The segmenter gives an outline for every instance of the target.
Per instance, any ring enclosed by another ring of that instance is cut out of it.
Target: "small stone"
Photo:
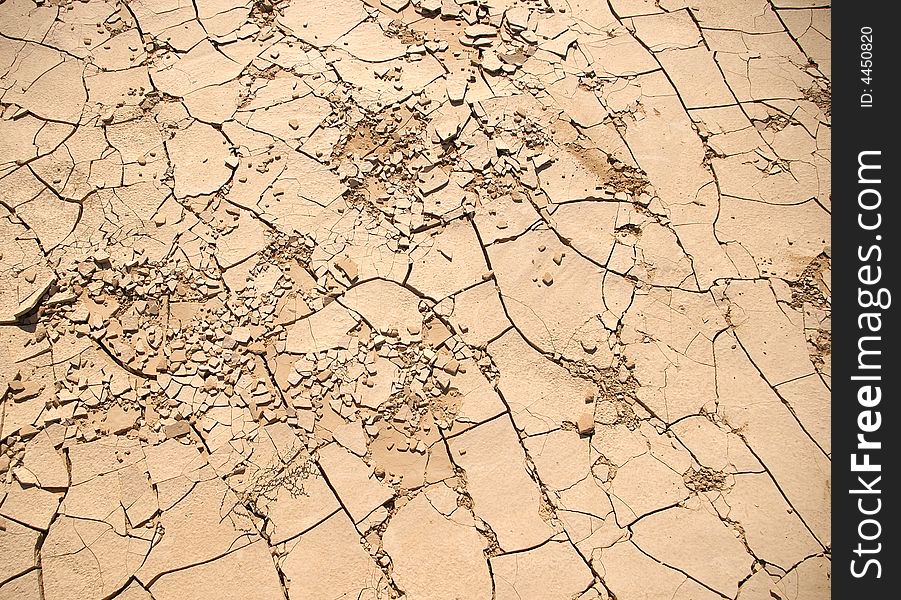
[[[396,13],[400,12],[409,5],[409,0],[382,0],[381,5],[387,8]]]
[[[247,344],[251,337],[249,328],[245,327],[235,327],[232,331],[231,336],[234,340],[240,344]]]
[[[421,0],[419,5],[419,9],[422,14],[433,15],[441,11],[441,0]]]
[[[588,436],[593,434],[595,430],[595,425],[593,413],[585,411],[578,419],[576,425],[577,430],[581,436]]]
[[[491,74],[497,73],[503,68],[503,64],[497,54],[492,51],[485,51],[482,56],[481,65],[482,69]]]
[[[189,434],[191,430],[190,424],[185,421],[177,421],[163,427],[163,432],[166,437],[171,439],[174,438],[179,438]]]
[[[493,27],[483,24],[475,24],[477,25],[472,25],[465,28],[464,33],[469,37],[474,39],[482,37],[493,37],[497,35],[497,30]]]

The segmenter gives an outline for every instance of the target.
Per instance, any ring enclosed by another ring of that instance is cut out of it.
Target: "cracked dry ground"
[[[207,0],[7,0],[0,4],[0,478],[0,599],[519,600],[821,600],[830,589],[830,181],[830,9],[818,0]]]

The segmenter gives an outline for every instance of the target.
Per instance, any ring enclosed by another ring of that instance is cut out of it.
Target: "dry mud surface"
[[[366,599],[449,600],[822,600],[830,589],[830,8],[819,0],[150,0],[5,0],[0,8],[0,600]]]

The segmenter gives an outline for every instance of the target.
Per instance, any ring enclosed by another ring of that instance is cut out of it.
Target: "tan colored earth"
[[[0,10],[0,600],[823,600],[830,592],[830,7],[818,0],[4,0]]]

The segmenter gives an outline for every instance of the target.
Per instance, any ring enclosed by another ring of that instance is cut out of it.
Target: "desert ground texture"
[[[0,600],[824,600],[830,593],[830,97],[830,3],[800,0],[4,0],[0,13]]]

